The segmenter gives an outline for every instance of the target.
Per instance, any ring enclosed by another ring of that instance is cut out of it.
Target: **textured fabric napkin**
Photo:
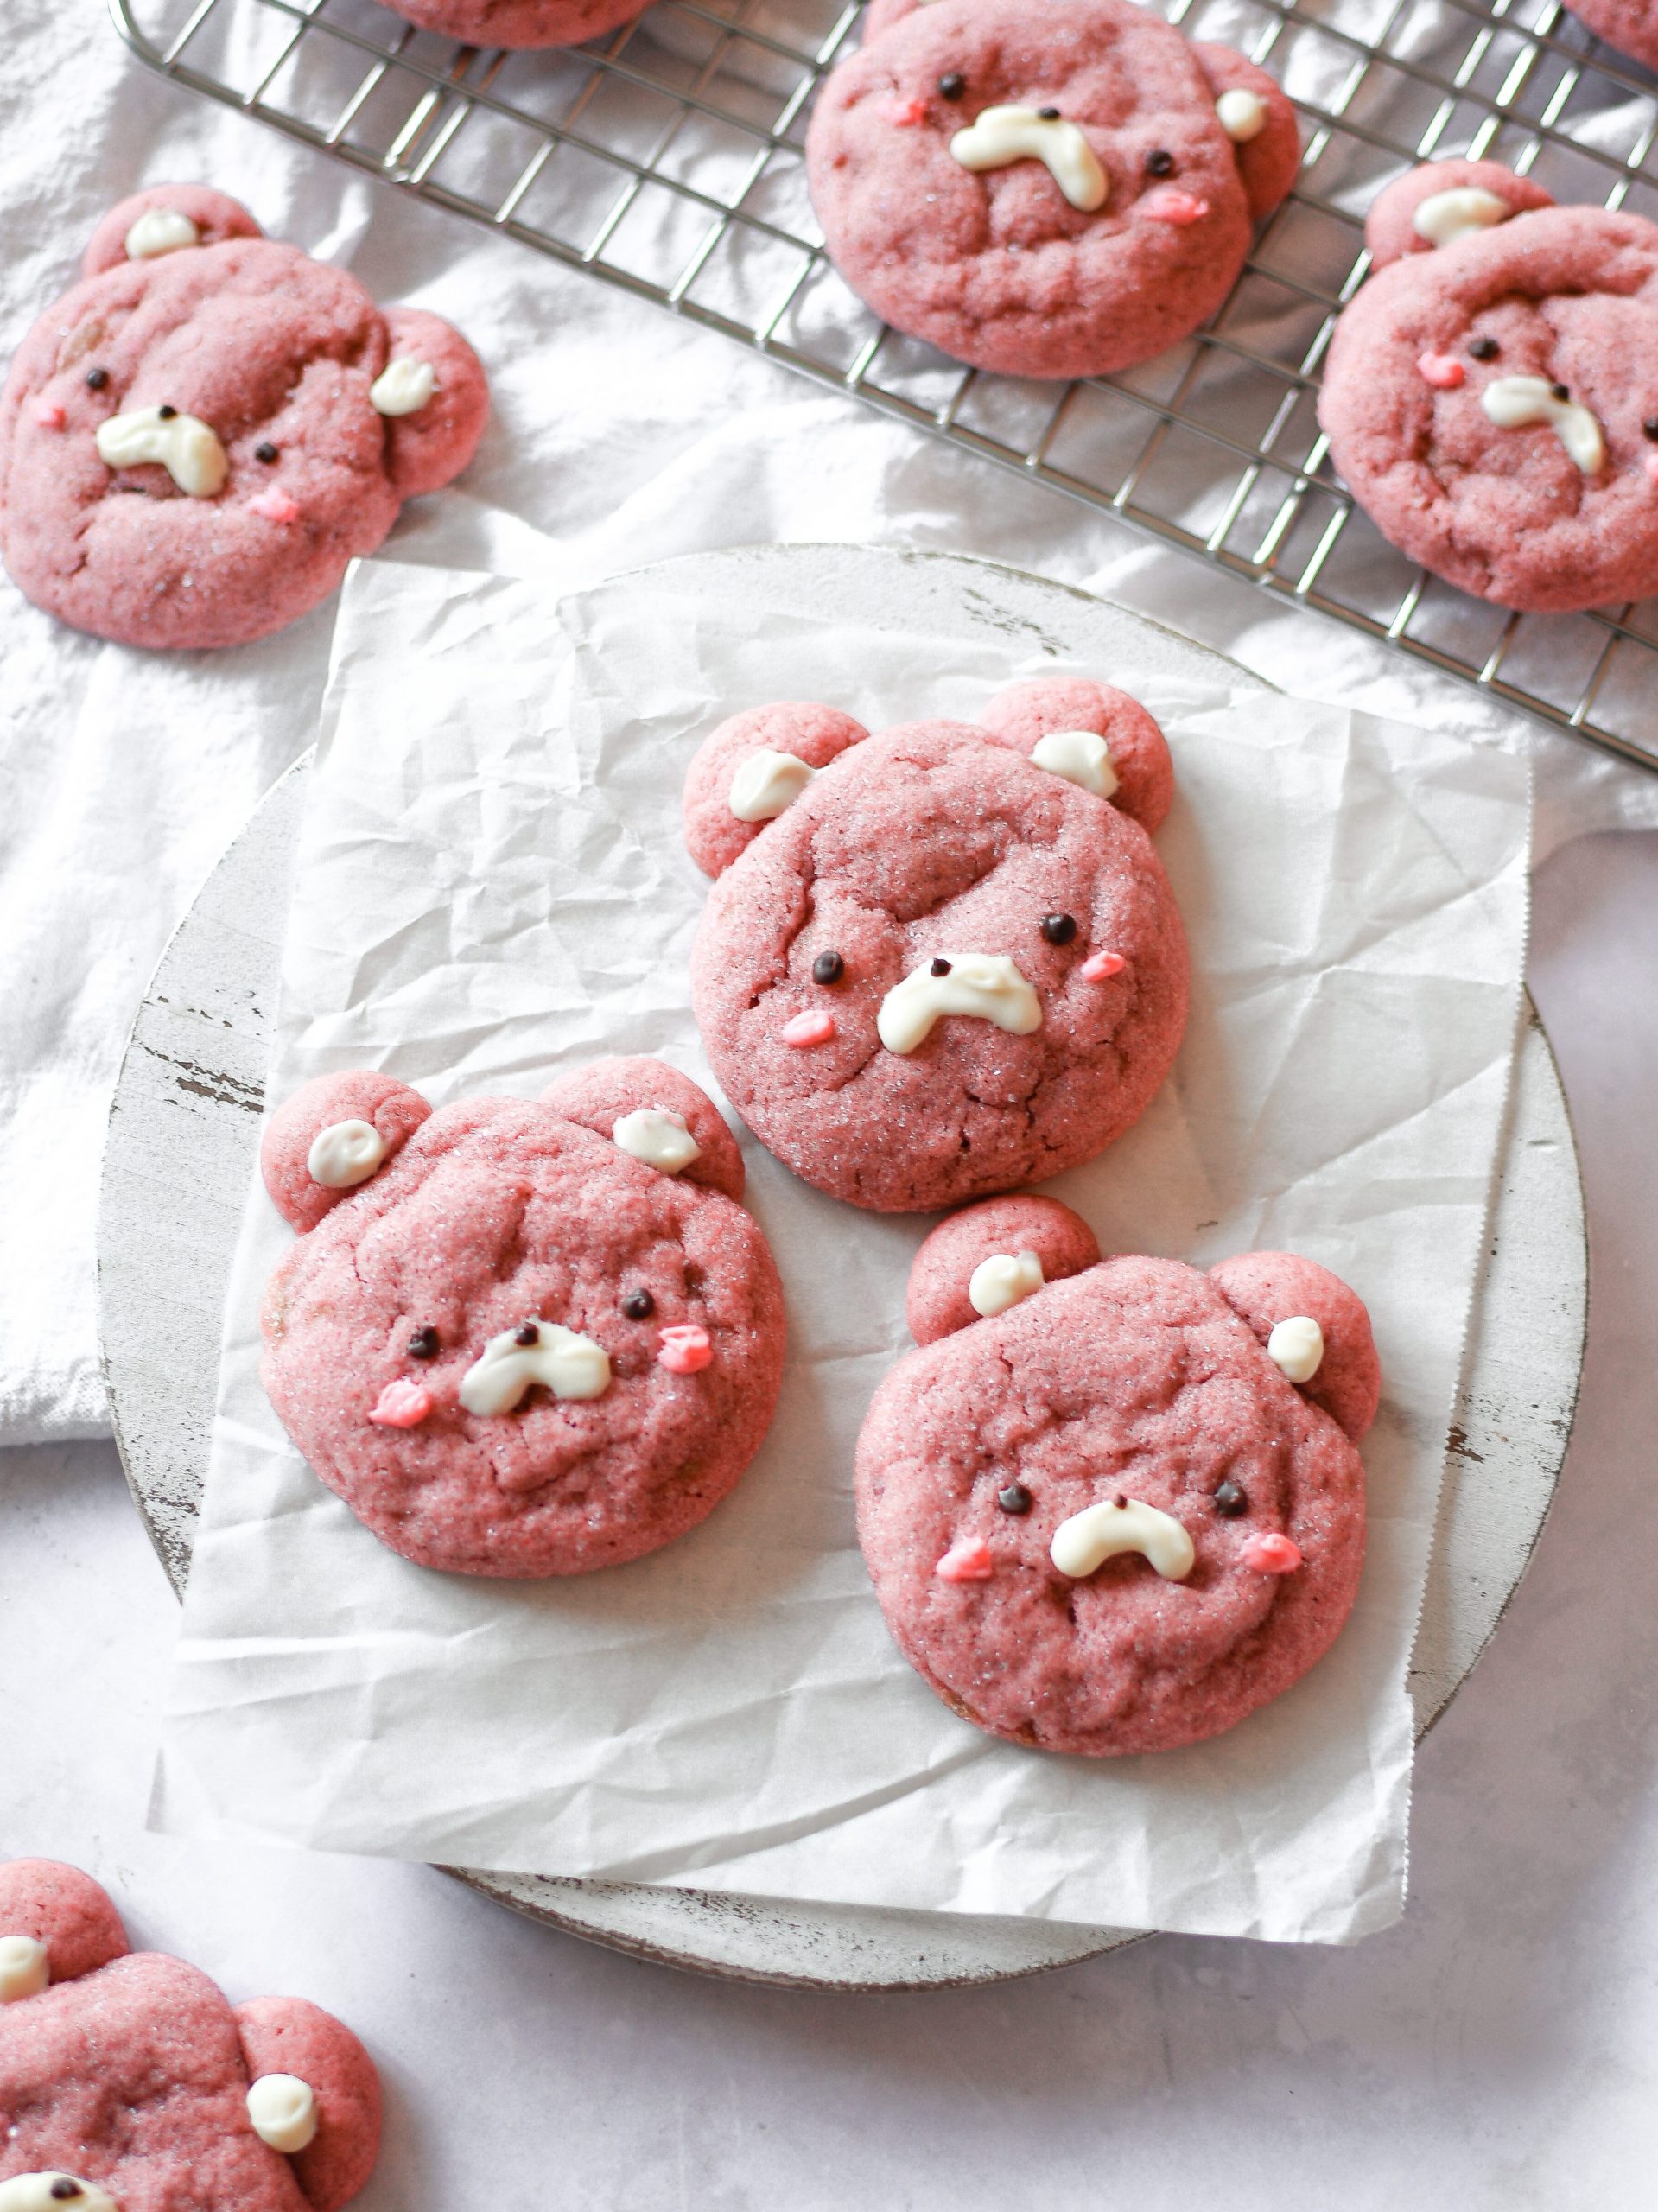
[[[149,181],[200,179],[242,197],[269,231],[351,266],[380,300],[413,300],[454,318],[479,346],[494,381],[496,422],[462,487],[408,509],[390,550],[401,558],[559,575],[580,582],[681,550],[774,539],[907,543],[984,555],[1098,589],[1207,639],[1295,690],[1534,753],[1538,763],[1540,848],[1582,829],[1658,823],[1658,782],[1634,774],[1317,616],[1283,607],[1104,518],[825,393],[778,365],[475,227],[411,202],[147,72],[120,45],[100,0],[6,0],[0,118],[0,353],[70,282],[94,222],[116,199]],[[0,1443],[105,1433],[108,1424],[97,1351],[93,1274],[98,1158],[111,1086],[144,982],[187,902],[263,791],[314,736],[334,610],[327,606],[282,637],[217,655],[149,657],[59,629],[0,579]],[[1373,36],[1382,22],[1368,0],[1331,0],[1328,18]],[[1249,35],[1221,10],[1205,16],[1207,35]],[[1432,10],[1413,12],[1410,39],[1432,41]]]

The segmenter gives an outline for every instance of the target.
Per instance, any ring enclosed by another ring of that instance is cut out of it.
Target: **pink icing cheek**
[[[289,524],[300,518],[300,506],[289,495],[272,486],[250,498],[245,504],[249,512],[278,524]]]
[[[933,1572],[937,1578],[950,1582],[983,1581],[991,1579],[994,1571],[994,1559],[988,1541],[981,1538],[966,1538],[953,1545],[936,1563]]]
[[[1647,454],[1643,466],[1648,480],[1658,486],[1658,453]]]
[[[1452,390],[1459,387],[1464,383],[1466,372],[1462,362],[1448,355],[1426,352],[1418,359],[1417,368],[1424,381],[1434,389]]]
[[[425,1387],[403,1378],[386,1384],[368,1418],[372,1423],[405,1430],[417,1426],[431,1414],[435,1403],[431,1392]]]
[[[836,1034],[836,1026],[834,1017],[825,1010],[807,1010],[792,1017],[779,1032],[781,1041],[791,1046],[806,1047],[828,1042]]]
[[[918,125],[925,121],[927,115],[927,103],[917,96],[907,99],[896,101],[888,111],[888,120],[896,126],[909,127]]]
[[[1122,972],[1127,964],[1123,957],[1113,951],[1101,950],[1091,955],[1083,963],[1080,972],[1085,980],[1096,982],[1109,979]]]
[[[32,418],[36,425],[48,430],[61,430],[66,425],[67,418],[66,410],[60,404],[41,397],[34,402],[31,411]]]
[[[1251,1538],[1244,1544],[1240,1554],[1242,1565],[1253,1571],[1272,1574],[1283,1574],[1293,1572],[1303,1564],[1303,1554],[1293,1541],[1281,1535],[1267,1534]]]
[[[1141,219],[1164,222],[1178,227],[1190,226],[1203,219],[1210,212],[1208,201],[1179,189],[1166,189],[1152,194],[1137,203],[1134,211]]]
[[[659,1330],[661,1346],[657,1355],[658,1363],[676,1375],[691,1375],[707,1369],[712,1362],[712,1344],[707,1332],[696,1325],[677,1325]]]

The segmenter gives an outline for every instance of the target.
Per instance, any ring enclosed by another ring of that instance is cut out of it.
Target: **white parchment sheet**
[[[1373,1311],[1387,1388],[1366,1446],[1371,1548],[1356,1612],[1331,1654],[1292,1693],[1217,1741],[1159,1757],[1096,1763],[1032,1753],[981,1736],[928,1692],[888,1641],[854,1542],[849,1469],[867,1397],[905,1349],[905,1272],[927,1221],[864,1217],[798,1185],[748,1141],[749,1201],[774,1245],[790,1298],[791,1363],[775,1429],[735,1495],[689,1538],[630,1567],[521,1586],[435,1575],[384,1551],[320,1484],[283,1437],[256,1377],[258,1293],[291,1236],[257,1186],[249,1194],[227,1312],[219,1416],[155,1796],[157,1825],[489,1867],[855,1903],[1295,1940],[1345,1942],[1391,1923],[1402,1906],[1413,1728],[1403,1687],[1515,1036],[1527,917],[1527,775],[1511,758],[1337,709],[1117,665],[1096,672],[1144,696],[1172,741],[1179,797],[1159,841],[1191,931],[1196,981],[1191,1027],[1173,1077],[1136,1129],[1099,1161],[1052,1185],[1114,1249],[1213,1259],[1262,1244],[1306,1251],[1356,1284]],[[1013,677],[1064,665],[1014,635],[975,641],[823,619],[756,580],[741,601],[626,580],[555,603],[531,582],[369,564],[347,587],[289,925],[270,1097],[327,1069],[386,1067],[442,1102],[490,1088],[528,1093],[599,1052],[659,1052],[712,1087],[688,1008],[687,955],[705,889],[678,834],[680,777],[698,740],[725,713],[777,696],[828,699],[875,727],[934,713],[965,716]]]

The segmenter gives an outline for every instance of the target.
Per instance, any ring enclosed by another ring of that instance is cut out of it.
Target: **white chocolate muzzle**
[[[1605,463],[1604,431],[1593,412],[1573,399],[1559,397],[1547,380],[1537,376],[1518,375],[1496,378],[1481,392],[1481,404],[1489,419],[1501,429],[1547,423],[1553,427],[1569,458],[1585,475],[1597,474]]]
[[[228,459],[213,428],[194,416],[175,410],[164,416],[159,405],[114,416],[98,426],[96,445],[99,458],[112,469],[154,462],[164,466],[177,488],[191,497],[213,497],[222,488],[228,474]]]
[[[1105,205],[1109,189],[1108,176],[1080,126],[1060,118],[1045,117],[1028,106],[1007,105],[985,108],[972,125],[956,133],[950,142],[950,153],[962,166],[975,173],[1003,168],[1026,157],[1041,160],[1068,203],[1083,213],[1095,213]]]
[[[1183,1581],[1195,1565],[1195,1548],[1182,1522],[1142,1501],[1129,1498],[1121,1504],[1103,1501],[1064,1520],[1055,1531],[1049,1552],[1053,1564],[1060,1573],[1073,1580],[1085,1579],[1112,1556],[1128,1552],[1140,1552],[1163,1580]]]
[[[986,1020],[1000,1029],[1013,1034],[1028,1034],[1041,1026],[1042,1012],[1036,993],[1009,957],[956,953],[937,957],[949,963],[945,974],[933,975],[931,961],[886,991],[878,1016],[877,1033],[886,1048],[901,1056],[916,1050],[926,1039],[937,1020],[944,1015],[970,1015]]]
[[[18,2175],[0,2183],[0,2212],[121,2212],[117,2201],[102,2189],[77,2177],[57,2170],[44,2170]]]
[[[464,1375],[458,1393],[461,1406],[476,1415],[498,1415],[511,1411],[529,1389],[541,1384],[559,1400],[588,1400],[600,1396],[609,1385],[612,1373],[607,1352],[594,1339],[544,1320],[537,1325],[537,1341],[530,1346],[518,1344],[516,1331],[505,1332],[488,1340],[483,1353]]]

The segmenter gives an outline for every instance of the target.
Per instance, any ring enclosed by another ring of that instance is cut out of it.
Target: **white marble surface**
[[[1658,838],[1623,834],[1568,844],[1540,875],[1532,983],[1563,1063],[1584,1157],[1592,1241],[1591,1328],[1584,1402],[1555,1515],[1497,1640],[1419,1760],[1411,1905],[1401,1928],[1341,1953],[1160,1938],[1086,1967],[988,1992],[829,1999],[701,1980],[615,1956],[517,1919],[423,1869],[181,1845],[142,1833],[150,1741],[175,1615],[106,1444],[33,1447],[1,1461],[0,1848],[69,1855],[112,1885],[138,1941],[176,1948],[213,1972],[233,1996],[291,1989],[336,2007],[368,2037],[390,2088],[387,2152],[364,2212],[997,2212],[1026,2201],[1243,2212],[1386,2212],[1455,2204],[1460,2212],[1621,2212],[1649,2203],[1658,2130],[1658,1202],[1650,1100],[1658,1088]]]

